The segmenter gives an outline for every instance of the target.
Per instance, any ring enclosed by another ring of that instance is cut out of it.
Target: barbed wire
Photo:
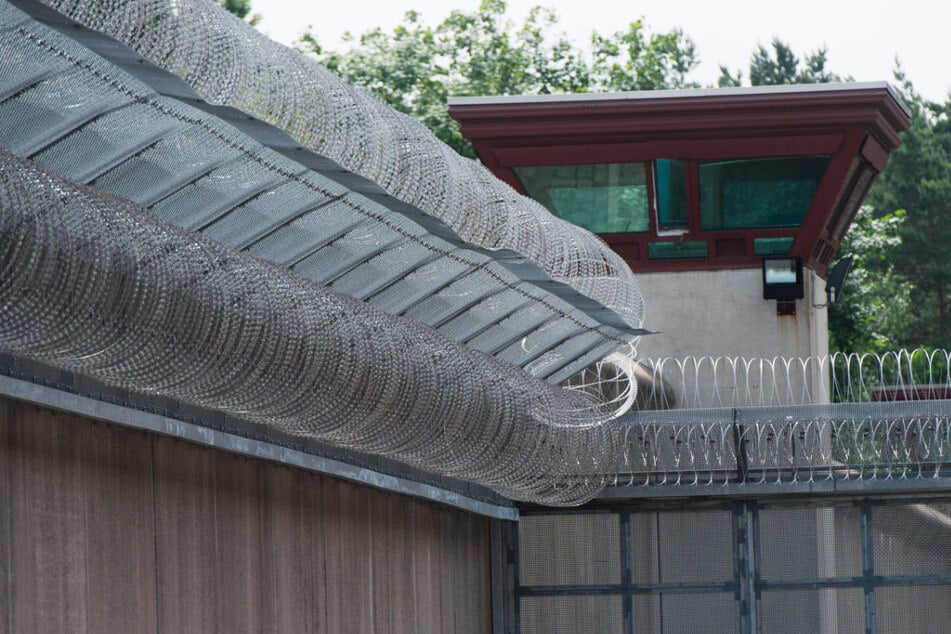
[[[918,348],[876,353],[835,353],[823,356],[789,358],[778,356],[770,358],[700,357],[643,359],[639,362],[637,402],[641,409],[748,407],[806,405],[834,402],[848,403],[927,400],[951,397],[951,354],[947,350]]]

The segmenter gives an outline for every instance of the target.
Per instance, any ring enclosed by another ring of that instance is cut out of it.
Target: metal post
[[[876,630],[876,620],[874,583],[874,564],[871,505],[866,502],[862,504],[861,527],[863,574],[864,605],[865,615],[865,634],[874,634]]]
[[[634,612],[632,590],[633,581],[632,566],[632,541],[630,512],[626,510],[619,513],[622,582],[624,589],[622,601],[624,634],[634,634]]]
[[[740,631],[744,634],[755,634],[757,627],[755,591],[755,583],[756,553],[754,548],[753,531],[753,508],[751,504],[741,503],[733,507],[733,519],[735,551],[735,570],[737,585],[737,597],[739,604],[739,611]]]
[[[519,630],[517,586],[518,586],[518,523],[495,519],[490,522],[490,560],[492,615],[492,634],[518,634]]]

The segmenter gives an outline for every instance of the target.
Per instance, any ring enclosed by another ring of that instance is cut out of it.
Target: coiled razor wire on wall
[[[734,481],[788,483],[834,480],[916,479],[951,476],[951,355],[948,351],[919,349],[875,354],[838,353],[821,357],[752,359],[708,357],[641,361],[636,411],[621,418],[613,428],[613,446],[619,450],[611,484],[720,484]]]
[[[436,328],[443,335],[521,367],[553,383],[561,382],[588,364],[627,344],[631,335],[616,316],[607,323],[568,303],[541,286],[521,278],[489,253],[469,246],[420,212],[408,217],[386,196],[379,203],[274,151],[212,114],[157,92],[71,38],[43,25],[4,2],[0,4],[0,145],[70,178],[149,207],[158,217],[200,232],[224,244],[287,267],[291,271],[380,308]],[[124,46],[86,29],[65,29],[90,45],[113,49]],[[154,79],[160,69],[137,63],[138,55],[118,59]],[[265,136],[279,144],[297,143],[271,127]],[[198,99],[182,82],[175,82],[172,93]],[[234,120],[248,118],[238,111],[208,108]],[[535,277],[545,277],[533,267],[520,265],[518,271],[530,270]],[[308,155],[315,165],[330,164],[324,158]],[[332,177],[343,171],[335,165],[325,169]],[[631,399],[618,399],[624,407]]]
[[[510,248],[530,258],[555,279],[563,281],[618,313],[633,327],[643,325],[644,303],[633,274],[619,256],[592,234],[552,216],[543,206],[517,193],[476,162],[458,156],[417,121],[397,111],[363,89],[351,86],[316,62],[269,39],[210,0],[44,0],[49,5],[81,23],[119,39],[156,64],[188,81],[208,102],[235,106],[284,130],[311,149],[380,184],[388,193],[446,221],[463,239],[488,248]]]
[[[838,353],[822,356],[786,358],[699,357],[646,359],[639,362],[635,371],[640,387],[637,397],[637,409],[778,407],[814,404],[936,400],[951,398],[951,360],[946,350],[903,350],[878,353]]]
[[[71,183],[0,150],[0,348],[133,391],[164,396],[228,413],[290,433],[393,458],[429,471],[481,483],[513,498],[553,504],[580,503],[598,493],[603,477],[579,478],[578,473],[603,474],[599,456],[606,442],[603,405],[576,391],[564,390],[437,335],[427,327],[389,315],[194,234],[161,223],[143,209]]]
[[[630,413],[612,426],[616,462],[606,481],[611,485],[720,485],[734,482],[788,484],[835,480],[876,480],[951,477],[951,401],[932,401],[875,403],[728,409],[645,411]]]
[[[392,316],[181,229],[161,223],[143,209],[75,185],[5,152],[0,153],[0,348],[136,392],[160,395],[232,414],[289,433],[400,460],[425,470],[478,482],[513,498],[548,504],[576,504],[592,498],[604,485],[675,484],[713,485],[739,481],[788,483],[835,479],[932,478],[949,475],[951,455],[951,400],[934,400],[946,394],[947,354],[918,352],[844,357],[838,394],[889,394],[890,402],[873,402],[644,410],[613,420],[600,402],[536,379],[519,369],[445,339],[424,326]],[[758,362],[745,362],[732,367],[757,368],[743,377],[759,377]],[[770,367],[812,367],[809,361]]]

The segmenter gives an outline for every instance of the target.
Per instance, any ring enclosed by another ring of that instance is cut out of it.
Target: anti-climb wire
[[[618,313],[632,326],[641,327],[644,317],[644,303],[633,275],[624,262],[597,237],[553,216],[538,203],[519,195],[480,165],[455,153],[420,123],[395,110],[361,88],[350,85],[313,60],[271,40],[209,0],[49,0],[45,3],[83,24],[123,41],[149,60],[186,80],[209,102],[235,106],[286,131],[303,144],[380,184],[387,192],[445,221],[464,239],[483,247],[512,249],[532,259],[554,279],[563,281]]]
[[[534,378],[517,368],[442,337],[423,325],[395,317],[193,233],[159,221],[144,209],[65,180],[0,150],[0,349],[95,378],[111,385],[207,407],[300,436],[397,459],[430,472],[480,482],[510,497],[554,504],[580,503],[598,493],[602,478],[578,479],[578,470],[601,474],[599,451],[604,445],[604,405],[576,391],[565,390]]]

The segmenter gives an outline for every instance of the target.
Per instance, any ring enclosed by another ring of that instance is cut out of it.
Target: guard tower
[[[450,111],[484,163],[502,180],[545,205],[555,214],[599,234],[636,272],[649,308],[647,327],[662,333],[642,340],[639,356],[762,355],[807,356],[827,353],[827,330],[825,276],[855,214],[909,122],[909,112],[886,82],[725,89],[451,99]],[[782,287],[765,289],[775,276]]]

